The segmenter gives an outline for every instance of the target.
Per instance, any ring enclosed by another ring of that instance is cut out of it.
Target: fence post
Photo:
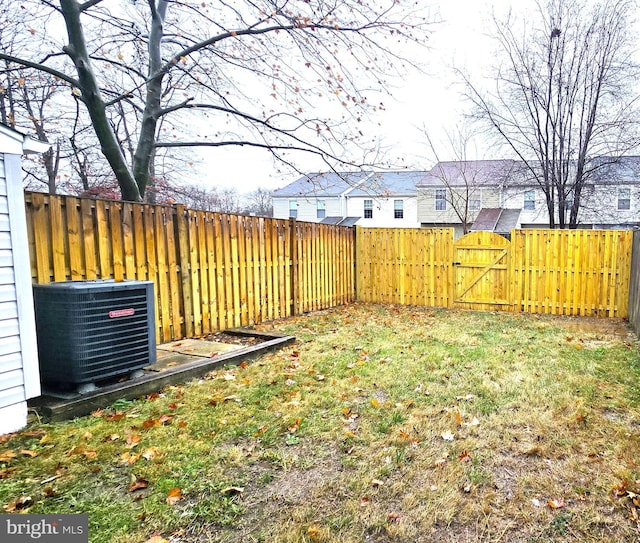
[[[290,276],[291,308],[291,312],[292,316],[299,315],[298,282],[298,262],[297,239],[297,223],[296,218],[292,217],[289,219],[290,239],[290,261],[291,271]]]
[[[182,313],[184,321],[184,325],[185,337],[193,337],[194,333],[194,325],[192,317],[191,275],[189,270],[190,266],[189,231],[187,221],[187,215],[185,205],[175,205],[176,214],[178,255],[178,261],[182,286]]]

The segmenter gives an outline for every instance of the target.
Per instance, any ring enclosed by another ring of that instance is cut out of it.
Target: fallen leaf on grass
[[[400,516],[398,513],[394,512],[390,512],[387,516],[387,520],[390,522],[396,522],[396,523],[400,521]]]
[[[288,432],[291,434],[295,433],[299,428],[301,423],[301,418],[298,418],[294,421],[295,422],[288,427]]]
[[[103,442],[115,442],[119,440],[120,439],[120,435],[115,433],[108,436],[105,436],[104,440],[103,438]]]
[[[58,497],[58,493],[51,487],[47,487],[43,489],[43,493],[46,498]]]
[[[141,455],[139,454],[133,454],[127,451],[120,456],[120,461],[127,464],[132,465],[134,464],[140,459]]]
[[[21,511],[26,509],[32,505],[33,505],[33,500],[31,496],[22,496],[17,500],[3,506],[4,510],[10,513],[17,511]]]
[[[154,447],[150,447],[145,450],[141,455],[145,460],[149,461],[155,458],[159,455],[159,453],[158,449]]]
[[[149,484],[149,480],[142,478],[137,478],[130,484],[129,488],[129,492],[135,492],[135,491],[143,489],[148,488]]]
[[[138,445],[141,440],[142,436],[141,434],[131,434],[127,436],[126,441],[126,447],[129,448],[133,448]]]
[[[552,499],[547,502],[547,504],[550,508],[555,509],[561,508],[565,507],[565,503],[563,499],[561,498],[559,499]]]
[[[441,435],[442,439],[443,439],[446,441],[452,441],[455,439],[455,435],[449,431],[447,431],[442,434]]]
[[[460,453],[459,457],[458,457],[460,461],[465,462],[469,462],[473,459],[472,458],[469,453],[465,450]]]
[[[26,449],[22,449],[20,452],[23,456],[27,456],[31,458],[33,458],[37,456],[38,454],[38,452],[33,450]]]
[[[98,452],[94,450],[87,448],[83,443],[74,447],[68,451],[68,455],[81,455],[85,456],[85,458],[89,459],[93,459],[97,458]]]
[[[8,450],[0,454],[0,463],[8,463],[10,462],[17,457],[16,453],[12,450]]]
[[[367,496],[363,496],[360,500],[359,504],[360,504],[361,507],[365,507],[369,505],[370,504],[370,500]]]
[[[3,479],[9,478],[10,474],[18,469],[15,467],[7,467],[9,468],[0,469],[0,480]]]
[[[150,418],[143,421],[142,425],[142,429],[147,430],[151,428],[163,425],[169,425],[176,416],[172,414],[164,414],[157,418]]]
[[[378,479],[373,479],[371,482],[371,483],[373,487],[377,487],[384,486],[385,483],[382,480]]]
[[[309,526],[307,530],[307,533],[312,540],[313,542],[318,541],[319,533],[320,531],[317,525],[312,525],[314,526]]]
[[[170,489],[167,496],[166,501],[167,505],[174,505],[182,499],[185,498],[180,488],[176,487]]]
[[[122,419],[126,416],[124,412],[122,412],[116,411],[104,417],[107,421],[113,422],[118,421]]]

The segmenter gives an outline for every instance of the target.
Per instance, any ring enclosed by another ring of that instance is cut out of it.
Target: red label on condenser
[[[111,318],[116,318],[120,317],[131,316],[135,314],[135,309],[131,308],[126,309],[114,310],[113,310],[108,313],[110,319]]]

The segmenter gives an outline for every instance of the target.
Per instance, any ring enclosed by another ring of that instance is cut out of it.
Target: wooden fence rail
[[[33,280],[37,283],[56,281],[104,279],[152,280],[155,284],[157,337],[160,341],[199,336],[227,328],[248,325],[351,302],[354,298],[354,230],[349,228],[284,220],[195,211],[179,206],[160,206],[29,193],[25,196]]]

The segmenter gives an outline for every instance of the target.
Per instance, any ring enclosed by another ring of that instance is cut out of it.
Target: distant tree
[[[477,115],[488,123],[512,152],[524,163],[544,194],[551,227],[574,227],[578,222],[583,188],[596,169],[604,165],[598,156],[620,157],[638,145],[637,66],[632,60],[631,53],[637,39],[630,26],[636,13],[636,4],[628,0],[604,0],[594,4],[576,0],[551,0],[538,2],[536,12],[519,21],[510,15],[504,20],[495,19],[495,39],[502,54],[495,75],[495,91],[487,92],[477,83],[465,78],[470,97],[476,107]]]
[[[369,135],[358,134],[357,126],[368,113],[383,107],[380,103],[369,104],[365,89],[385,90],[388,78],[408,68],[403,55],[406,43],[423,43],[429,21],[414,3],[403,0],[279,0],[191,3],[182,1],[154,0],[113,3],[106,0],[25,0],[19,4],[24,13],[42,13],[41,25],[18,24],[24,48],[0,53],[0,58],[11,65],[49,74],[69,87],[63,101],[79,100],[87,112],[94,134],[126,200],[140,201],[153,178],[164,175],[153,164],[159,149],[199,146],[251,146],[265,149],[278,159],[291,164],[291,152],[300,151],[318,156],[330,166],[341,163],[358,164],[353,151],[358,148],[366,161]],[[54,38],[61,25],[66,29],[68,43],[61,47]],[[327,107],[318,107],[323,98]],[[0,26],[13,23],[0,20]]]
[[[244,213],[267,217],[273,217],[273,211],[272,192],[262,188],[258,188],[247,195],[245,199],[246,201],[246,205],[243,211]]]

